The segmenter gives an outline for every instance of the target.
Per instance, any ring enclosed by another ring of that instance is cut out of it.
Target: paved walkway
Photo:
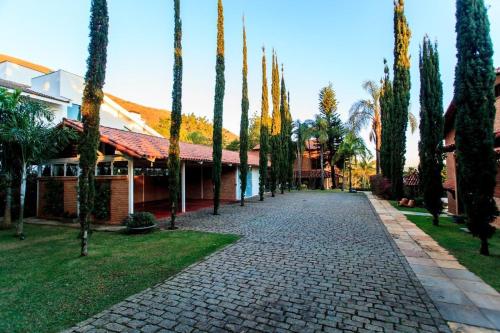
[[[244,238],[235,244],[213,255],[166,281],[129,298],[108,310],[89,319],[69,331],[78,332],[96,332],[100,331],[169,332],[375,332],[449,332],[449,328],[429,298],[407,262],[376,215],[366,196],[362,194],[316,193],[290,193],[260,202],[251,202],[242,208],[236,205],[224,206],[220,216],[213,216],[204,211],[186,215],[179,219],[179,226],[190,229],[241,234]]]
[[[451,326],[462,332],[492,332],[493,329],[500,330],[500,294],[474,274],[461,265],[454,256],[450,254],[429,236],[404,216],[405,212],[398,211],[388,202],[367,194],[369,199],[398,246],[405,256],[424,287],[442,315],[444,319],[453,322]],[[475,327],[469,327],[459,324],[473,325]],[[477,327],[485,328],[490,330],[481,330]]]

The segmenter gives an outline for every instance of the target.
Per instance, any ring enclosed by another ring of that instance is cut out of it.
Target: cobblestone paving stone
[[[306,192],[268,198],[263,202],[251,201],[243,208],[236,205],[223,206],[220,216],[212,216],[205,210],[178,218],[181,228],[243,235],[242,240],[156,286],[146,290],[83,322],[68,331],[78,332],[449,332],[449,328],[436,309],[374,212],[366,196],[336,193],[316,193]]]

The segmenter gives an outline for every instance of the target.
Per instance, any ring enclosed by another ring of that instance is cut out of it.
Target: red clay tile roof
[[[416,172],[414,172],[410,174],[403,177],[403,182],[405,186],[418,186],[419,184],[419,174]]]
[[[168,156],[169,140],[163,138],[102,126],[100,126],[101,141],[115,147],[119,151],[134,158],[157,159],[166,159]],[[203,162],[212,162],[212,147],[208,146],[185,143],[180,142],[180,156],[181,160]],[[239,152],[223,150],[222,159],[222,164],[240,164]],[[82,123],[64,118],[63,125],[82,131],[83,127]],[[254,152],[248,152],[248,164],[254,166],[259,166],[259,154]]]

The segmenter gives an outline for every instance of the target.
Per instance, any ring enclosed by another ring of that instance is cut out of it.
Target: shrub
[[[95,196],[94,203],[93,214],[96,220],[101,221],[105,221],[109,220],[110,214],[110,208],[111,190],[110,181],[99,181],[101,182],[96,182],[95,187]]]
[[[132,214],[128,217],[125,219],[124,224],[128,228],[134,228],[147,227],[155,225],[156,221],[156,219],[154,215],[148,212],[140,212],[138,213]]]
[[[391,182],[386,178],[381,175],[375,175],[371,177],[370,176],[370,181],[372,193],[375,195],[380,197],[384,199],[389,199],[392,197],[391,188]]]
[[[45,192],[43,197],[45,205],[43,208],[45,214],[51,217],[62,217],[64,213],[64,186],[63,182],[53,179],[49,179],[45,184]]]

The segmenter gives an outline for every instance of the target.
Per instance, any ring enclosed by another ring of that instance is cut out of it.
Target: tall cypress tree
[[[384,77],[382,80],[382,91],[380,99],[381,115],[381,122],[382,126],[381,131],[380,164],[382,174],[385,178],[390,179],[392,178],[391,167],[392,135],[392,119],[391,117],[393,113],[393,93],[392,82],[390,78],[389,68],[385,59],[384,60]]]
[[[269,108],[268,91],[267,72],[267,68],[265,52],[264,46],[262,49],[263,53],[262,58],[262,87],[261,110],[260,144],[259,161],[259,193],[260,201],[264,201],[264,194],[267,181],[268,173],[268,163],[269,141]]]
[[[498,214],[493,196],[496,176],[496,164],[494,152],[494,144],[493,125],[495,117],[495,98],[494,93],[495,73],[493,65],[493,48],[490,36],[490,29],[487,11],[483,0],[457,0],[456,23],[458,60],[455,72],[455,87],[454,102],[456,106],[456,116],[455,123],[456,135],[455,139],[458,170],[458,194],[463,202],[469,230],[481,240],[480,254],[489,255],[488,239],[492,236],[495,230],[490,224]]]
[[[293,120],[291,115],[290,104],[290,92],[288,92],[287,105],[287,129],[288,151],[288,169],[287,173],[288,179],[288,190],[291,191],[293,184],[293,177],[294,164],[296,157],[296,153],[294,147],[294,143],[292,139],[293,125]]]
[[[248,128],[249,124],[248,115],[249,106],[248,89],[248,80],[247,78],[248,74],[247,55],[246,32],[245,26],[243,26],[243,64],[242,75],[243,79],[242,88],[242,99],[241,104],[242,110],[240,128],[240,176],[241,198],[241,206],[244,206],[245,193],[247,185],[248,163]]]
[[[443,91],[439,68],[439,56],[437,50],[437,44],[433,45],[428,37],[424,37],[419,60],[420,70],[420,140],[419,144],[420,170],[420,184],[424,199],[425,207],[433,216],[433,225],[439,225],[439,216],[443,207],[441,199],[443,191],[441,172],[443,167],[442,148],[444,119],[443,118]]]
[[[218,212],[220,204],[220,193],[222,164],[222,145],[223,107],[225,88],[225,78],[224,74],[225,68],[224,45],[224,17],[222,0],[218,0],[217,42],[216,71],[216,79],[214,105],[213,145],[213,173],[212,177],[214,189],[214,215],[218,215]]]
[[[279,71],[276,54],[273,51],[272,78],[272,88],[271,86],[273,110],[272,116],[271,137],[271,184],[270,184],[272,196],[274,197],[278,185],[281,156],[281,139],[280,135],[281,131],[280,99],[280,86]]]
[[[78,149],[80,156],[79,196],[79,215],[81,230],[80,234],[81,240],[81,256],[88,256],[88,241],[90,230],[90,225],[91,215],[94,207],[95,191],[95,170],[97,159],[97,152],[100,140],[100,134],[99,130],[100,122],[100,107],[102,103],[104,94],[102,90],[105,80],[107,56],[108,34],[109,18],[106,0],[93,0],[91,4],[90,34],[89,55],[87,62],[87,70],[85,78],[85,88],[83,93],[82,110],[83,133],[80,138]]]
[[[179,138],[182,119],[182,86],[183,70],[182,47],[182,23],[180,17],[180,0],[174,0],[174,20],[175,24],[174,35],[174,61],[173,76],[172,107],[169,152],[168,162],[169,176],[169,188],[171,211],[171,229],[175,229],[175,222],[178,205],[180,170],[180,157]]]
[[[284,69],[282,64],[281,87],[281,92],[280,96],[281,100],[280,107],[281,127],[280,140],[281,147],[280,152],[281,153],[279,167],[279,174],[280,190],[281,194],[284,194],[288,177],[288,164],[289,160],[288,145],[288,121],[288,110],[287,93],[284,75]]]
[[[411,86],[410,77],[410,63],[409,48],[411,33],[404,12],[404,0],[396,0],[394,4],[394,33],[395,37],[394,56],[394,74],[393,91],[394,95],[393,114],[391,117],[392,127],[391,175],[392,191],[393,195],[398,199],[403,196],[403,174],[405,162],[406,144],[406,132],[408,120],[408,113],[410,98],[410,90]]]

